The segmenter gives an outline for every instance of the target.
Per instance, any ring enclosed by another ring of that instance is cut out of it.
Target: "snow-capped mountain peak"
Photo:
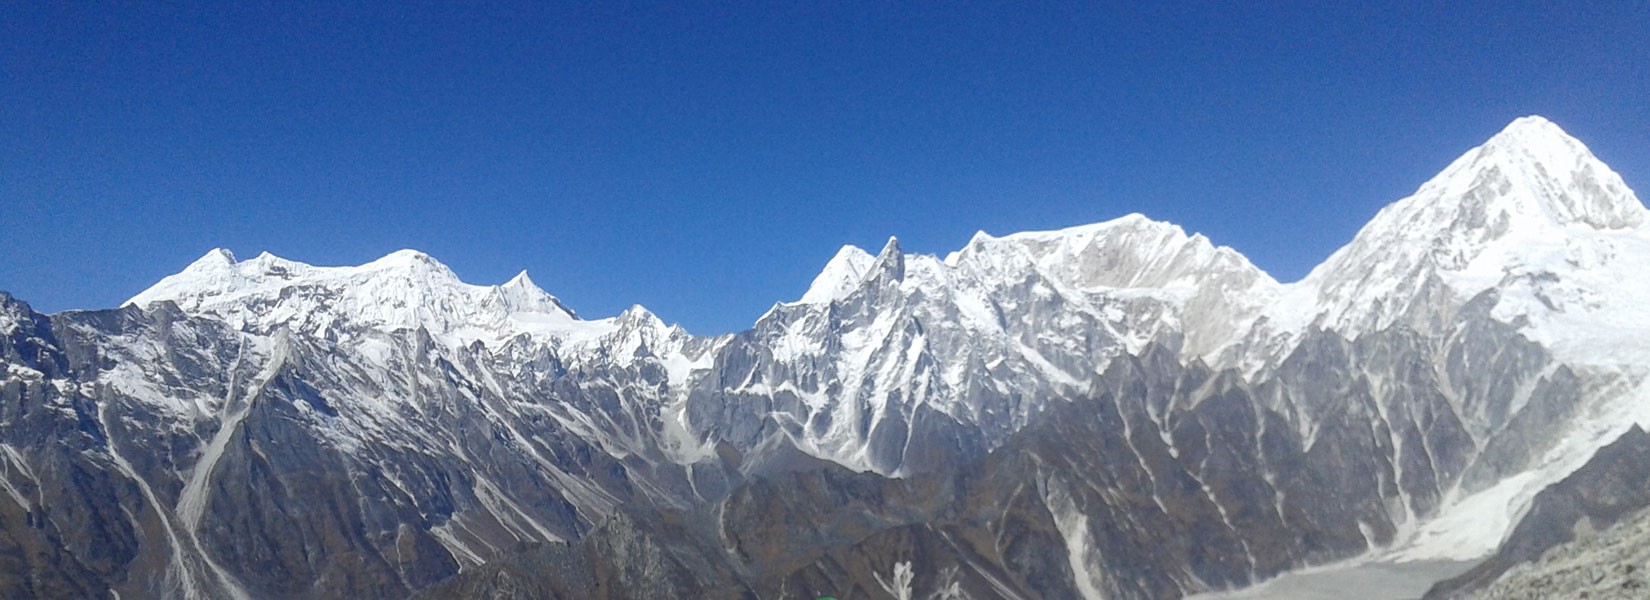
[[[512,312],[564,313],[577,319],[577,314],[559,302],[559,300],[535,284],[524,269],[507,282],[497,287],[498,292]]]
[[[1445,282],[1454,298],[1467,299],[1513,276],[1572,270],[1564,256],[1577,252],[1591,256],[1608,256],[1621,236],[1634,237],[1644,221],[1645,208],[1617,174],[1596,158],[1583,144],[1543,117],[1521,117],[1482,145],[1463,154],[1411,196],[1385,207],[1344,247],[1334,253],[1290,292],[1294,299],[1274,311],[1280,322],[1294,315],[1297,329],[1312,315],[1321,315],[1320,324],[1352,336],[1389,326],[1404,316],[1416,299],[1428,296],[1423,288],[1433,281]],[[1550,255],[1551,260],[1536,264],[1531,259]]]
[[[1544,191],[1549,203],[1544,207],[1552,218],[1562,223],[1583,223],[1599,229],[1618,229],[1636,227],[1643,223],[1645,208],[1618,174],[1601,161],[1583,144],[1546,119],[1534,116],[1519,119],[1487,143],[1480,153],[1487,158],[1497,158],[1512,173],[1527,179],[1526,185],[1547,187]]]
[[[905,273],[905,256],[896,237],[890,237],[869,269],[868,276],[873,277],[887,277],[896,281],[903,280]]]
[[[1474,192],[1497,192],[1487,208],[1506,212],[1509,219],[1540,218],[1559,225],[1582,224],[1598,229],[1620,229],[1639,226],[1643,221],[1645,209],[1618,175],[1594,156],[1588,148],[1550,121],[1538,116],[1519,118],[1483,145],[1465,155],[1421,190],[1420,197],[1431,188],[1446,196],[1469,196]]]
[[[583,338],[613,329],[607,321],[582,321],[522,273],[501,286],[479,286],[463,283],[448,267],[424,253],[405,249],[355,267],[318,267],[264,253],[251,260],[236,262],[232,252],[216,248],[177,274],[167,277],[128,301],[128,305],[143,306],[170,301],[187,313],[212,315],[251,332],[266,333],[284,327],[315,333],[364,327],[390,331],[423,327],[438,336],[450,336],[460,341],[501,340],[524,333],[538,333],[564,339]]]
[[[445,265],[424,252],[410,249],[401,249],[393,252],[383,257],[363,265],[361,268],[391,271],[402,271],[426,273],[439,277],[456,279],[456,275]],[[266,252],[261,256],[268,256],[282,262],[291,262],[273,257]]]
[[[1116,308],[1145,298],[1175,306],[1185,338],[1183,349],[1190,354],[1208,358],[1230,344],[1260,314],[1261,308],[1278,295],[1281,285],[1235,250],[1215,245],[1200,234],[1189,235],[1178,226],[1135,213],[1098,223],[1050,231],[1023,232],[997,237],[978,232],[965,248],[946,256],[945,263],[976,278],[1013,281],[1032,272],[1066,296],[1093,306],[1093,310],[1109,319],[1124,317]]]
[[[805,304],[825,304],[846,296],[859,286],[876,258],[857,246],[845,245],[837,253],[814,280],[799,302]]]
[[[1447,267],[1458,267],[1492,241],[1516,234],[1576,225],[1597,230],[1633,229],[1644,222],[1645,207],[1616,173],[1594,156],[1583,144],[1546,119],[1534,116],[1518,119],[1483,145],[1468,151],[1418,189],[1416,193],[1385,208],[1360,231],[1354,242],[1325,262],[1318,271],[1332,271],[1350,266],[1346,263],[1361,251],[1378,252],[1377,246],[1406,247],[1435,256]]]
[[[1248,283],[1273,287],[1277,283],[1230,248],[1216,247],[1203,235],[1189,235],[1179,226],[1151,219],[1138,212],[1107,221],[1058,230],[1016,233],[999,238],[978,234],[963,251],[946,259],[954,264],[964,259],[967,251],[984,252],[997,245],[999,252],[1011,248],[1028,252],[1043,273],[1073,289],[1092,291],[1118,289],[1190,288],[1225,273],[1241,273]]]

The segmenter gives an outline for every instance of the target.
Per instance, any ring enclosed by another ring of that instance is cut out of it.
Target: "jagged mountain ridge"
[[[882,490],[889,474],[959,492],[957,501],[932,507],[908,494],[851,534],[822,530],[829,565],[804,559],[815,550],[773,547],[785,561],[734,552],[715,560],[761,596],[849,577],[871,592],[897,561],[931,568],[916,579],[978,596],[1155,597],[1245,585],[1293,568],[1372,552],[1413,559],[1487,555],[1541,489],[1561,479],[1643,415],[1639,301],[1650,250],[1640,203],[1613,172],[1547,120],[1524,118],[1385,211],[1303,281],[1281,285],[1234,251],[1138,215],[1066,230],[977,237],[946,258],[905,253],[894,239],[876,255],[846,246],[798,302],[778,304],[745,333],[695,338],[636,307],[616,318],[583,321],[522,275],[501,286],[468,286],[428,256],[405,250],[360,267],[314,267],[265,255],[245,262],[217,250],[113,311],[39,315],[8,299],[0,317],[7,377],[0,391],[15,407],[0,430],[8,495],[0,499],[0,523],[45,523],[54,534],[7,534],[62,557],[18,569],[41,582],[187,597],[399,596],[509,554],[515,545],[580,540],[625,511],[666,511],[691,523],[589,560],[671,565],[669,548],[721,547],[773,509],[822,514],[765,482],[823,468],[807,455],[870,473],[820,480],[825,489]],[[1219,541],[1134,556],[1119,551],[1128,531]],[[307,518],[292,489],[311,491],[315,501],[358,508],[333,516],[334,536]],[[79,440],[68,455],[49,452],[18,423]],[[66,465],[96,485],[54,489],[41,465]],[[1051,560],[1067,566],[1029,578],[1025,568]],[[114,539],[93,554],[76,535]],[[1020,516],[994,522],[987,509],[1002,504]],[[118,533],[87,534],[88,514]],[[950,476],[995,483],[944,488]],[[1028,543],[1058,554],[1024,555]]]
[[[976,432],[973,421],[1021,424],[1042,407],[1017,401],[1014,391],[1032,389],[1037,396],[1079,395],[1109,360],[1154,339],[1181,346],[1182,358],[1242,370],[1249,381],[1269,380],[1312,330],[1328,331],[1349,340],[1399,329],[1417,332],[1419,351],[1442,377],[1436,387],[1473,448],[1530,445],[1491,439],[1536,395],[1548,394],[1578,370],[1603,391],[1588,397],[1639,395],[1641,344],[1642,257],[1650,256],[1643,227],[1643,206],[1614,173],[1555,125],[1537,117],[1518,120],[1483,146],[1469,151],[1411,197],[1389,206],[1350,243],[1299,283],[1277,284],[1229,250],[1202,248],[1201,256],[1236,255],[1235,260],[1191,260],[1185,264],[1219,266],[1188,272],[1202,290],[1155,284],[1148,262],[1173,263],[1183,245],[1144,259],[1138,254],[1160,247],[1139,229],[1179,230],[1135,216],[1086,228],[1005,237],[1056,242],[984,245],[985,235],[943,260],[903,255],[893,243],[873,260],[850,248],[843,251],[799,303],[778,306],[732,344],[733,385],[690,391],[689,414],[717,429],[716,436],[751,441],[781,430],[822,456],[885,473],[910,472],[900,452],[911,439],[966,453],[987,451],[1014,427]],[[1568,445],[1545,465],[1539,479],[1550,484],[1640,416],[1629,402],[1601,401],[1573,435],[1534,441],[1543,452],[1561,441]],[[1331,406],[1278,406],[1307,437]],[[1500,491],[1518,498],[1495,510],[1510,520],[1539,485]],[[1505,362],[1499,383],[1467,380],[1473,370]],[[1482,553],[1495,541],[1491,532],[1458,547]],[[1464,336],[1476,336],[1476,353],[1446,349]],[[1476,475],[1457,496],[1478,491],[1492,475]],[[1490,339],[1539,340],[1520,357],[1521,344],[1490,343]],[[1187,315],[1230,328],[1222,331],[1185,323]],[[1477,323],[1449,336],[1437,335],[1464,318]],[[1127,278],[1107,277],[1111,265],[1132,265]],[[1017,389],[1004,392],[986,382],[1015,381]],[[1085,260],[1102,266],[1060,271]],[[1072,272],[1092,274],[1093,281],[1075,281]],[[1380,406],[1382,418],[1405,407]],[[1541,457],[1523,456],[1518,467]],[[1485,465],[1474,473],[1500,472]]]

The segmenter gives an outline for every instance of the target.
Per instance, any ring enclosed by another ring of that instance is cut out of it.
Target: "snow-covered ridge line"
[[[1199,276],[1216,263],[1233,269],[1254,270],[1257,279],[1274,286],[1278,284],[1235,249],[1214,245],[1202,234],[1187,234],[1179,225],[1150,219],[1139,212],[1106,221],[1056,230],[1019,232],[998,237],[979,230],[960,250],[948,253],[940,262],[952,270],[983,254],[1011,252],[1026,253],[1045,274],[1074,290],[1090,291],[1171,289],[1197,286]],[[873,265],[890,247],[899,251],[898,240],[893,237],[883,251],[874,255],[854,245],[846,245],[830,260],[796,304],[825,304],[849,295],[871,275]],[[1093,265],[1090,256],[1127,251],[1129,256],[1110,256],[1110,264]]]
[[[167,277],[124,304],[143,307],[170,301],[187,313],[211,315],[252,332],[269,333],[285,325],[298,332],[321,333],[334,328],[366,327],[391,331],[423,327],[434,335],[462,342],[500,342],[523,334],[544,336],[568,343],[587,341],[613,332],[619,328],[618,317],[584,321],[535,284],[524,271],[502,285],[481,286],[464,283],[446,266],[420,251],[402,250],[360,266],[318,267],[264,253],[253,259],[238,262],[230,251],[216,248],[177,274]]]
[[[1002,279],[1020,277],[1030,268],[1071,297],[1147,294],[1182,303],[1201,296],[1184,314],[1195,322],[1210,317],[1237,321],[1220,326],[1191,322],[1187,353],[1226,367],[1282,355],[1309,326],[1335,330],[1350,338],[1399,323],[1435,276],[1457,300],[1464,300],[1509,281],[1524,280],[1496,313],[1508,323],[1522,319],[1532,324],[1531,336],[1562,346],[1576,346],[1542,325],[1566,314],[1597,316],[1601,309],[1636,322],[1628,298],[1650,297],[1650,288],[1623,290],[1623,302],[1578,297],[1574,289],[1534,289],[1553,274],[1580,278],[1612,289],[1606,265],[1650,253],[1646,209],[1621,177],[1555,124],[1537,115],[1518,119],[1480,146],[1469,150],[1411,195],[1384,208],[1345,246],[1335,251],[1299,282],[1279,283],[1235,250],[1137,213],[1090,225],[996,236],[978,232],[963,248],[944,256],[942,273],[961,271]],[[821,305],[845,299],[873,279],[879,256],[850,245],[837,252],[796,305]],[[1242,358],[1221,352],[1239,344],[1263,350]],[[1533,310],[1547,304],[1561,307],[1555,311]],[[1259,318],[1260,330],[1249,328]]]
[[[1518,119],[1481,146],[1469,150],[1408,197],[1386,206],[1347,243],[1298,282],[1284,286],[1280,300],[1265,312],[1276,333],[1294,334],[1313,323],[1351,338],[1401,322],[1434,276],[1461,302],[1494,288],[1510,288],[1496,314],[1503,322],[1529,321],[1532,337],[1551,338],[1541,325],[1555,316],[1585,314],[1595,322],[1612,322],[1599,308],[1637,322],[1630,302],[1613,302],[1611,298],[1576,301],[1568,291],[1538,283],[1556,278],[1587,282],[1590,289],[1619,291],[1634,298],[1650,295],[1650,286],[1621,285],[1622,270],[1638,270],[1636,256],[1650,257],[1650,230],[1646,230],[1646,208],[1620,177],[1579,142],[1547,119],[1533,116]],[[1545,299],[1524,301],[1526,294]]]
[[[1290,350],[1303,331],[1315,325],[1351,337],[1392,326],[1408,312],[1430,280],[1441,280],[1460,301],[1513,280],[1498,317],[1530,323],[1530,336],[1551,345],[1586,348],[1556,332],[1556,320],[1593,320],[1604,312],[1637,322],[1630,308],[1639,298],[1650,300],[1650,287],[1622,291],[1620,303],[1541,283],[1555,273],[1618,289],[1600,266],[1650,254],[1644,207],[1617,174],[1551,121],[1535,116],[1518,119],[1481,146],[1468,151],[1410,196],[1383,209],[1349,242],[1296,283],[1279,283],[1235,250],[1137,213],[1090,225],[996,236],[978,232],[964,247],[943,257],[903,253],[894,239],[876,256],[852,245],[841,247],[798,301],[777,306],[823,306],[849,298],[894,266],[903,281],[907,263],[922,277],[901,286],[954,297],[967,316],[991,330],[993,298],[980,296],[968,281],[1004,284],[1034,273],[1065,297],[1106,315],[1119,298],[1150,296],[1177,306],[1187,353],[1220,366],[1243,366],[1247,371]],[[460,282],[451,270],[423,253],[406,249],[357,267],[317,267],[264,254],[240,263],[227,250],[216,250],[128,301],[139,307],[170,300],[189,313],[214,315],[244,329],[267,333],[282,325],[319,334],[341,323],[391,330],[425,328],[435,335],[463,343],[495,343],[525,334],[577,345],[615,332],[616,319],[581,320],[522,273],[501,286],[477,286]]]

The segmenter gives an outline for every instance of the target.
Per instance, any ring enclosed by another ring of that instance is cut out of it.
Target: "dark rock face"
[[[756,598],[719,559],[718,548],[696,544],[697,538],[675,524],[622,511],[615,513],[579,542],[531,544],[512,548],[499,559],[424,590],[414,597],[423,599],[474,598],[523,600],[669,598]]]
[[[688,505],[695,495],[684,468],[663,460],[644,438],[631,454],[616,454],[599,445],[603,440],[567,429],[562,407],[570,405],[604,416],[613,430],[654,431],[646,408],[618,399],[614,386],[657,386],[664,373],[642,369],[582,373],[574,386],[550,355],[540,365],[493,353],[444,354],[416,332],[386,340],[393,350],[387,369],[370,370],[341,356],[325,339],[277,335],[273,342],[245,337],[219,323],[171,312],[128,309],[45,317],[8,298],[0,298],[17,328],[0,340],[0,360],[13,376],[0,385],[0,469],[7,493],[0,496],[0,557],[14,565],[0,576],[5,597],[155,597],[222,598],[402,598],[521,544],[579,540],[623,503]],[[713,489],[728,476],[707,463],[696,477]]]
[[[1549,550],[1577,539],[1579,530],[1605,530],[1650,508],[1650,438],[1650,434],[1635,426],[1611,444],[1599,450],[1585,466],[1560,482],[1542,491],[1536,498],[1531,508],[1493,556],[1464,574],[1437,584],[1426,594],[1428,599],[1466,596],[1491,584],[1515,567],[1540,559]]]
[[[1425,513],[1480,455],[1448,398],[1462,391],[1444,387],[1425,356],[1424,338],[1398,331],[1350,342],[1321,332],[1257,387],[1233,375],[1181,364],[1169,348],[1153,346],[1140,355],[1118,359],[1096,381],[1094,397],[1051,399],[1046,412],[989,454],[952,464],[944,471],[898,479],[845,471],[836,465],[767,448],[744,462],[785,465],[752,478],[714,506],[715,544],[728,550],[727,559],[761,597],[892,595],[901,580],[914,597],[970,597],[1074,598],[1091,591],[1109,598],[1161,598],[1248,585],[1293,568],[1349,557],[1390,542],[1402,520]],[[1400,382],[1405,393],[1395,399],[1373,390],[1371,381]],[[1301,414],[1317,410],[1310,432],[1297,427]]]

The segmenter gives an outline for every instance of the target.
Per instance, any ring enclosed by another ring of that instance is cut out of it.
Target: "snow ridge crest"
[[[124,303],[141,307],[169,301],[188,313],[213,315],[248,331],[265,334],[284,326],[315,333],[363,327],[388,331],[425,328],[433,334],[463,341],[505,339],[524,333],[544,333],[560,338],[587,338],[613,329],[612,320],[584,321],[535,284],[524,271],[502,285],[480,286],[463,283],[448,267],[423,252],[403,249],[357,267],[318,267],[264,253],[253,259],[238,262],[232,252],[219,248],[209,252],[177,274],[165,278]]]

